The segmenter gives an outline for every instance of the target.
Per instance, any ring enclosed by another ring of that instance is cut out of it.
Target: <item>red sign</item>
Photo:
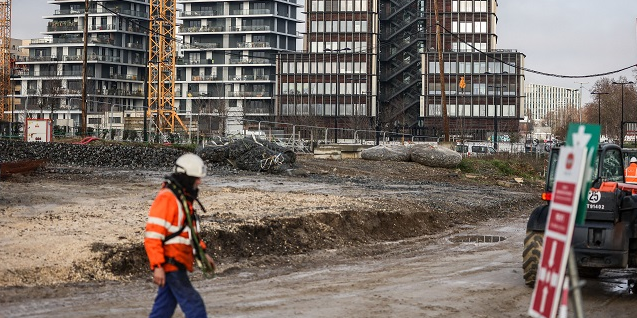
[[[550,318],[555,317],[562,291],[566,264],[569,252],[576,213],[582,186],[582,178],[586,160],[586,148],[577,148],[565,147],[561,150],[556,173],[556,177],[552,199],[550,206],[546,229],[544,237],[543,249],[536,275],[536,284],[533,292],[529,314],[534,317]]]
[[[559,286],[560,270],[562,266],[562,257],[565,253],[565,242],[550,237],[546,237],[544,248],[542,252],[542,260],[538,269],[536,281],[534,300],[530,308],[544,317],[552,317],[551,312],[556,305],[556,293],[562,292]]]

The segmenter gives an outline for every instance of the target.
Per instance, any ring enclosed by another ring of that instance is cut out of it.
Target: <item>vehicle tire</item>
[[[524,275],[525,284],[530,287],[534,287],[536,278],[537,271],[540,260],[543,247],[544,232],[534,231],[527,231],[527,233],[524,242],[523,261],[523,265]]]
[[[578,275],[583,278],[597,278],[601,273],[601,269],[599,268],[578,268]]]

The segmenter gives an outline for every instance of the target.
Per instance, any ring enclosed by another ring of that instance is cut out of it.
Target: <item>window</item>
[[[474,32],[477,33],[488,33],[487,26],[487,22],[475,22],[474,27]]]

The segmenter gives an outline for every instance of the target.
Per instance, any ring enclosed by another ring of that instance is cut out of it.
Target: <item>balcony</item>
[[[202,26],[200,27],[186,27],[179,30],[183,33],[189,33],[208,32],[223,32],[226,28],[222,26]]]
[[[203,65],[210,64],[214,64],[214,60],[210,59],[192,59],[190,60],[179,60],[178,63],[180,65],[196,65],[205,64]]]
[[[270,80],[270,75],[236,75],[234,76],[229,78],[229,80],[236,81],[245,81],[266,80],[264,81]]]
[[[128,48],[143,49],[143,44],[139,43],[126,43],[126,47]]]
[[[269,92],[259,91],[241,91],[237,92],[233,91],[232,92],[228,92],[228,97],[270,97],[270,93]]]
[[[238,42],[237,44],[237,48],[261,48],[270,47],[270,43],[268,42]]]
[[[271,62],[270,59],[264,58],[256,58],[252,57],[254,58],[243,58],[237,59],[238,58],[233,59],[230,59],[230,63],[233,64],[274,64],[274,62]]]
[[[232,15],[264,15],[271,14],[271,10],[269,9],[250,9],[246,10],[234,10],[232,11]]]
[[[218,76],[216,75],[206,75],[202,76],[192,76],[191,79],[193,81],[213,81],[218,80]]]
[[[247,26],[235,27],[237,26],[231,27],[232,32],[233,31],[239,32],[244,31],[270,31],[270,29],[271,29],[269,25],[253,25],[251,26]]]
[[[137,75],[123,74],[110,74],[109,78],[110,77],[112,79],[116,79],[133,80],[137,80]]]
[[[181,17],[203,16],[217,16],[218,14],[217,10],[209,10],[205,11],[183,11],[181,15]]]
[[[219,48],[221,44],[217,43],[206,43],[194,42],[193,44],[185,43],[184,45],[184,49],[193,49],[212,48]]]

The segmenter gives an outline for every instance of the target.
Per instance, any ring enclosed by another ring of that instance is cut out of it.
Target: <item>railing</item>
[[[251,58],[238,58],[230,59],[230,63],[233,64],[274,64],[274,62],[269,59],[265,58],[260,58],[255,57]]]
[[[311,133],[311,142],[329,144],[334,143],[329,133],[337,132],[339,137],[340,142],[335,142],[338,144],[352,144],[369,145],[378,144],[393,144],[407,142],[412,143],[417,142],[432,143],[436,143],[440,142],[440,137],[434,136],[413,136],[415,135],[379,130],[371,130],[327,127],[295,124],[283,122],[265,121],[242,119],[244,123],[257,123],[257,136],[267,136],[267,131],[262,131],[262,126],[269,125],[286,128],[291,126],[292,132],[287,134],[291,136],[288,140],[289,145],[298,145],[302,144],[307,147],[307,141],[299,143],[299,141],[303,141],[300,137],[302,131],[316,131],[316,135]],[[322,132],[323,140],[318,139]],[[278,139],[287,139],[279,135]],[[305,150],[295,148],[294,151]],[[367,138],[360,137],[367,136]]]
[[[266,92],[258,91],[260,92],[248,91],[230,91],[232,92],[228,92],[228,97],[270,97],[270,92]]]
[[[233,31],[239,31],[237,32],[244,31],[268,31],[271,29],[269,25],[253,25],[251,26],[247,26],[235,27],[237,26],[231,27],[232,32]]]
[[[207,32],[222,32],[226,29],[222,26],[201,26],[199,27],[186,27],[180,30],[181,32],[186,33]]]
[[[191,80],[194,81],[213,81],[218,80],[218,76],[216,75],[206,75],[202,76],[191,76]]]
[[[237,75],[233,77],[229,77],[228,80],[235,81],[244,81],[263,80],[271,80],[270,75]]]
[[[208,64],[214,64],[214,60],[212,59],[192,59],[190,60],[178,60],[178,64],[183,65],[189,65]]]
[[[266,47],[270,47],[270,43],[268,42],[238,42],[237,44],[237,48],[249,48]]]
[[[187,43],[184,44],[184,49],[192,49],[211,48],[219,48],[221,44],[217,43],[203,43],[195,42],[191,44]]]
[[[271,10],[269,9],[250,9],[246,10],[234,10],[232,11],[232,15],[254,15],[271,14]]]
[[[209,10],[205,11],[183,11],[181,14],[182,17],[201,16],[217,16],[218,14],[217,10]]]
[[[123,74],[110,74],[110,78],[113,79],[118,79],[133,80],[137,80],[137,75]]]

